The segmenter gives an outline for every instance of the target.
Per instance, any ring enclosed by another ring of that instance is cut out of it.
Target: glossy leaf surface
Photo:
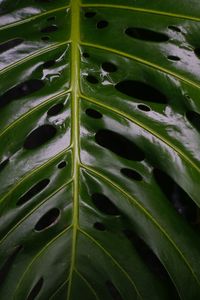
[[[73,1],[61,0],[0,0],[0,145],[0,299],[79,300],[131,300],[138,299],[153,300],[178,299],[189,300],[200,299],[200,239],[199,235],[200,177],[200,98],[199,81],[200,59],[200,5],[198,0],[154,1],[91,0]]]

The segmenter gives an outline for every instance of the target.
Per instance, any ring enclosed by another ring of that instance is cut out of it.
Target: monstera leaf
[[[189,300],[200,299],[200,230],[199,226],[200,186],[200,92],[199,88],[200,68],[200,0],[125,0],[71,0],[0,0],[0,156],[0,299],[34,300],[79,300],[133,300],[137,299],[154,300],[180,299]]]

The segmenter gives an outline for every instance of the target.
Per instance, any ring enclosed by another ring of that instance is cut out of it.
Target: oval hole
[[[105,71],[110,73],[118,71],[117,70],[117,66],[114,64],[110,62],[106,62],[102,63],[102,69]]]
[[[156,103],[166,104],[167,102],[167,100],[164,94],[163,94],[159,91],[153,87],[145,83],[137,81],[131,80],[126,80],[118,83],[115,87],[118,91],[128,96],[142,100]]]
[[[33,300],[37,297],[41,290],[44,282],[44,279],[42,278],[41,277],[32,289],[29,294],[27,298],[27,300]]]
[[[35,230],[38,231],[42,231],[56,224],[60,215],[60,210],[56,208],[54,208],[49,211],[43,216],[41,218],[37,223],[35,226]]]
[[[5,159],[4,161],[0,163],[0,171],[2,171],[6,166],[9,162],[9,159]]]
[[[190,123],[200,132],[200,114],[196,112],[192,111],[188,111],[187,113],[186,111],[186,116]]]
[[[64,105],[63,103],[59,103],[55,105],[50,108],[47,113],[48,116],[54,116],[58,114],[63,110],[64,106]]]
[[[17,100],[23,97],[31,94],[43,88],[44,87],[44,83],[42,80],[32,79],[28,81],[27,81],[16,86],[5,92],[4,94],[0,96],[0,107],[2,107],[14,100]]]
[[[55,127],[51,125],[43,125],[37,128],[28,135],[24,143],[24,148],[27,149],[34,149],[42,145],[51,139],[56,135],[57,131]]]
[[[92,196],[92,200],[94,204],[98,209],[99,210],[104,213],[108,215],[120,215],[120,212],[117,207],[113,204],[111,200],[104,195],[99,193],[94,193]]]
[[[50,25],[52,26],[48,26],[42,29],[41,32],[42,33],[50,33],[54,32],[58,30],[58,26],[54,24]]]
[[[139,104],[137,107],[139,108],[137,109],[147,112],[151,111],[151,109],[147,106],[143,104]]]
[[[56,63],[56,61],[54,60],[50,60],[48,61],[43,64],[43,68],[49,68],[55,65]]]
[[[102,20],[97,23],[97,27],[98,29],[102,29],[107,27],[109,23],[105,20]]]
[[[179,214],[186,219],[189,223],[194,224],[195,224],[197,216],[197,213],[198,209],[196,205],[186,192],[166,173],[158,169],[154,169],[153,173],[156,181],[167,198],[170,201],[177,212]]]
[[[123,299],[120,294],[119,292],[112,282],[108,280],[107,282],[106,280],[106,286],[113,300],[123,300]]]
[[[173,31],[181,33],[179,32],[181,32],[180,28],[179,28],[176,26],[170,25],[172,26],[168,26],[169,29]]]
[[[90,117],[94,118],[95,119],[101,119],[102,118],[102,114],[99,112],[93,109],[89,108],[87,109],[86,110],[86,114]]]
[[[180,61],[180,58],[176,56],[170,55],[167,57],[169,60],[176,61]]]
[[[139,173],[134,170],[126,168],[122,168],[120,171],[125,177],[138,181],[142,181],[143,178],[142,177]]]
[[[65,168],[67,164],[65,161],[63,161],[58,164],[58,168],[61,169]]]
[[[98,83],[98,79],[94,76],[92,75],[88,75],[86,78],[86,79],[89,83],[96,84]]]
[[[44,179],[42,180],[36,184],[26,193],[18,200],[16,204],[19,206],[20,205],[22,205],[29,201],[31,199],[36,195],[40,193],[43,189],[45,189],[50,182],[50,180],[48,179]]]
[[[169,40],[169,37],[166,35],[162,33],[157,32],[147,29],[143,28],[139,28],[131,27],[132,28],[127,28],[125,31],[126,34],[131,37],[137,39],[145,41],[156,42],[165,42]]]
[[[6,42],[0,44],[0,53],[2,53],[11,49],[12,49],[17,46],[24,42],[24,40],[20,38],[17,38],[10,40]]]
[[[106,229],[106,228],[103,223],[97,222],[95,223],[94,223],[93,227],[98,230],[101,231],[105,231]]]
[[[3,284],[6,278],[9,273],[10,269],[11,269],[14,262],[16,258],[19,253],[23,248],[23,246],[19,245],[20,246],[16,246],[6,260],[3,265],[0,269],[0,287]]]
[[[85,52],[81,55],[85,58],[89,58],[90,57],[89,53]]]
[[[100,130],[96,133],[95,138],[96,142],[103,147],[126,159],[136,161],[142,161],[145,157],[145,156],[142,150],[135,144],[128,139],[121,135],[115,132],[108,130]]]

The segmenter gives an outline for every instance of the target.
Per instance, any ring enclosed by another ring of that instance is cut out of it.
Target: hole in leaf
[[[86,78],[86,79],[89,83],[96,84],[98,83],[98,79],[94,76],[92,75],[88,75]]]
[[[29,201],[30,200],[35,196],[41,192],[41,191],[45,189],[50,182],[50,180],[48,179],[43,179],[43,180],[34,185],[32,188],[21,197],[19,199],[16,204],[18,206],[22,205]]]
[[[48,36],[44,36],[40,39],[44,41],[49,41],[50,39],[50,37]]]
[[[56,17],[54,16],[47,18],[47,21],[52,22],[50,21],[55,21],[56,19]]]
[[[166,196],[169,201],[170,201],[177,212],[179,214],[186,219],[189,223],[194,224],[196,220],[197,216],[197,207],[196,205],[185,191],[167,174],[164,172],[158,169],[154,169],[153,173],[155,178],[155,179],[163,192]]]
[[[54,60],[50,60],[48,61],[43,64],[43,68],[49,68],[55,65],[56,61]]]
[[[56,208],[54,208],[50,210],[45,214],[41,218],[37,223],[35,226],[35,230],[37,231],[41,231],[46,229],[56,224],[60,215],[60,210]]]
[[[64,106],[64,105],[63,103],[59,103],[55,105],[50,108],[47,113],[48,116],[54,116],[58,114],[63,110]]]
[[[120,171],[124,176],[137,181],[142,181],[143,178],[142,177],[139,173],[134,170],[126,168],[122,168]]]
[[[186,111],[186,116],[190,123],[199,131],[200,131],[200,114],[196,112],[192,111],[188,111],[187,113]]]
[[[63,161],[59,163],[58,166],[59,169],[65,168],[67,164],[65,161]]]
[[[140,104],[136,107],[139,107],[137,108],[143,111],[148,112],[152,110],[147,106],[143,104]]]
[[[120,215],[120,212],[117,207],[113,204],[111,200],[104,195],[99,193],[94,193],[92,196],[92,200],[95,206],[102,212],[108,215]]]
[[[97,23],[97,27],[98,29],[102,29],[107,27],[109,23],[105,20],[102,20]]]
[[[118,83],[115,87],[118,91],[128,96],[139,99],[144,101],[148,101],[157,103],[166,104],[167,102],[167,100],[164,94],[163,94],[159,91],[153,87],[145,83],[137,81],[131,80],[126,80]]]
[[[6,42],[0,44],[0,53],[2,53],[11,49],[12,49],[17,46],[21,44],[21,42],[22,44],[24,40],[20,38],[17,38],[10,40]]]
[[[95,224],[93,225],[95,229],[99,230],[100,231],[105,231],[106,229],[104,225],[105,224],[103,224],[99,222],[95,222],[97,223],[93,223]]]
[[[90,117],[97,119],[101,119],[102,118],[102,114],[99,112],[93,109],[89,109],[91,108],[87,109],[86,110],[86,114]]]
[[[145,41],[156,42],[165,42],[169,40],[169,37],[166,35],[162,33],[157,32],[147,29],[142,28],[138,28],[130,27],[132,28],[127,28],[125,31],[126,34],[131,37],[137,39]]]
[[[58,26],[54,24],[50,25],[52,26],[48,26],[42,29],[41,32],[42,33],[50,33],[54,32],[58,30]]]
[[[180,61],[180,58],[176,56],[170,55],[167,57],[169,60],[176,61]]]
[[[89,58],[90,57],[89,53],[85,52],[81,55],[85,58]]]
[[[119,292],[116,287],[115,287],[111,281],[106,281],[106,286],[113,300],[123,300]]]
[[[116,65],[110,62],[104,62],[102,65],[102,69],[107,72],[116,72],[117,70],[117,69]]]
[[[4,161],[0,163],[0,171],[2,171],[6,166],[9,162],[9,159],[5,159]]]
[[[14,100],[17,100],[21,98],[31,94],[43,88],[44,87],[44,83],[42,80],[32,79],[31,80],[24,82],[14,87],[7,91],[2,95],[0,97],[0,107],[3,107],[9,103]]]
[[[103,147],[126,159],[136,161],[142,161],[145,157],[145,156],[142,150],[135,144],[128,139],[121,135],[115,132],[108,130],[100,130],[96,133],[95,138],[96,142]]]
[[[42,125],[31,132],[27,137],[24,143],[24,148],[27,149],[34,149],[44,144],[51,139],[56,135],[57,131],[55,127],[51,125]]]
[[[200,48],[196,48],[195,50],[194,48],[194,52],[199,59],[200,57]]]
[[[41,277],[32,289],[26,300],[33,300],[37,297],[41,290],[44,282],[44,279],[42,278]]]
[[[160,280],[164,282],[164,284],[168,287],[169,293],[171,297],[170,299],[176,300],[180,299],[175,287],[174,286],[166,270],[158,258],[145,242],[139,237],[138,237],[134,231],[127,229],[126,228],[123,232],[124,234],[128,239],[131,243],[138,254],[144,262],[148,267],[150,271],[156,275]]]
[[[96,12],[91,12],[93,11],[89,12],[86,12],[85,15],[86,18],[91,18],[95,16],[96,14]]]
[[[14,248],[12,252],[8,257],[3,265],[0,270],[0,287],[3,284],[10,270],[11,269],[14,262],[16,258],[19,253],[23,248],[23,246],[19,245]]]
[[[181,32],[180,28],[179,28],[176,26],[175,26],[171,25],[173,26],[168,26],[168,28],[172,30],[177,32]]]

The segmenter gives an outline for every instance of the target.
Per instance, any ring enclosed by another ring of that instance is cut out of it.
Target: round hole
[[[100,231],[105,231],[106,229],[104,225],[105,224],[99,223],[101,222],[97,222],[93,225],[94,227],[94,228]]]
[[[96,84],[98,83],[98,79],[94,76],[92,75],[88,75],[86,78],[86,79],[89,83]]]
[[[95,16],[96,14],[96,12],[91,12],[93,11],[89,12],[86,12],[85,15],[86,18],[91,18]]]
[[[139,104],[137,107],[139,108],[137,109],[147,112],[151,110],[148,106],[147,106],[143,104]]]
[[[100,29],[106,28],[108,26],[108,22],[106,20],[102,20],[97,23],[97,28]]]
[[[98,119],[102,118],[102,114],[99,112],[93,109],[90,109],[90,108],[86,110],[86,114],[90,117],[97,119]]]
[[[107,72],[116,72],[117,70],[117,69],[116,65],[110,62],[104,62],[102,65],[102,69]]]
[[[180,61],[180,58],[176,56],[170,55],[167,57],[169,60],[176,61]]]
[[[65,161],[63,161],[59,163],[58,166],[59,169],[65,168],[67,164]]]

